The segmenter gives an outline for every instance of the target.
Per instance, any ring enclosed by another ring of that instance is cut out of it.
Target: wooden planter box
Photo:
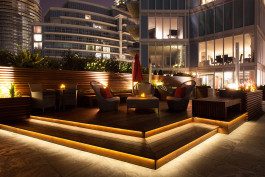
[[[263,92],[260,90],[258,90],[254,92],[249,92],[230,90],[221,90],[219,91],[219,95],[220,97],[229,98],[240,98],[242,103],[242,111],[247,112],[248,114],[249,119],[254,119],[262,115],[263,113],[262,108],[262,104]]]
[[[0,98],[0,113],[1,117],[0,118],[0,122],[10,122],[23,119],[26,119],[30,117],[30,108],[31,102],[30,97],[18,97],[16,98]]]

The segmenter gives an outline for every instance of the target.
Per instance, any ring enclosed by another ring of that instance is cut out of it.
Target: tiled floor
[[[60,176],[65,177],[86,176],[111,177],[126,176],[141,177],[145,176],[164,177],[168,176],[173,177],[210,176],[210,177],[223,176],[227,177],[234,176],[265,176],[265,116],[256,121],[251,121],[244,124],[229,135],[217,134],[196,147],[180,156],[157,170],[153,170],[108,158],[72,149],[35,139],[1,130],[0,131],[0,177],[25,177],[23,176],[37,177],[41,176],[46,177]]]

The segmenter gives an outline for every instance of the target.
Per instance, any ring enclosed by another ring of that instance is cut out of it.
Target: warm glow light
[[[61,90],[65,90],[66,89],[66,85],[65,84],[61,84],[60,87]]]
[[[234,83],[231,83],[227,85],[227,88],[231,90],[238,90],[239,88],[238,84]]]
[[[146,97],[145,93],[141,93],[140,96],[140,97],[145,98]]]
[[[9,93],[10,85],[11,87],[10,83],[6,83],[4,84],[0,84],[0,97],[2,98],[6,98],[10,97]]]

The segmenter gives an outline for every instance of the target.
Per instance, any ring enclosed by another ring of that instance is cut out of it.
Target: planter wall
[[[46,88],[53,89],[58,89],[61,83],[78,84],[78,89],[90,89],[90,81],[96,81],[100,82],[104,84],[108,84],[114,91],[118,91],[131,89],[132,83],[132,75],[130,74],[99,72],[78,71],[74,71],[60,70],[59,71],[53,70],[42,70],[22,68],[4,67],[0,67],[0,83],[12,82],[16,84],[17,90],[23,95],[30,95],[30,91],[29,88],[28,83],[41,83],[46,90]]]
[[[16,120],[26,119],[29,118],[30,114],[30,106],[31,102],[30,97],[21,97],[17,98],[0,98],[0,113],[1,117],[0,118],[0,122],[8,122]]]
[[[229,98],[240,98],[242,103],[242,110],[249,113],[248,114],[249,119],[254,119],[258,117],[263,114],[262,107],[262,102],[263,92],[259,90],[255,92],[245,92],[241,91],[225,90],[221,90],[219,91],[219,95],[220,97]]]

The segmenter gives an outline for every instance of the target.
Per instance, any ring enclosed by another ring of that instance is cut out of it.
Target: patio
[[[45,177],[43,176],[55,177],[62,176],[60,177],[102,176],[100,177],[109,176],[139,176],[143,177],[147,176],[162,177],[160,176],[169,177],[173,176],[190,177],[198,177],[203,176],[207,177],[226,176],[264,176],[265,162],[265,138],[264,134],[265,124],[265,117],[263,116],[257,121],[251,121],[247,122],[229,135],[217,134],[194,148],[168,163],[161,168],[155,171],[150,169],[89,153],[62,146],[2,130],[0,130],[0,141],[2,142],[0,146],[0,176],[20,176],[18,177],[32,176]]]

